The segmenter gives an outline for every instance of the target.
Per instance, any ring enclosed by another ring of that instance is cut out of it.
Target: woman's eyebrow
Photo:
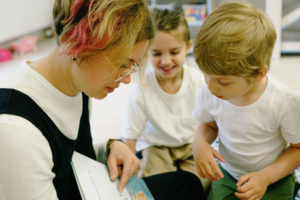
[[[140,59],[137,61],[133,59],[129,59],[131,58],[128,59],[130,63],[131,62],[135,63],[139,61],[141,61],[141,59]]]
[[[137,62],[133,59],[127,59],[131,62]]]

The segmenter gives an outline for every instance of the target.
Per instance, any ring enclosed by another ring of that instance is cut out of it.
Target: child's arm
[[[192,143],[193,153],[198,172],[201,177],[204,178],[206,177],[212,181],[217,180],[224,177],[217,163],[214,158],[215,157],[221,161],[221,162],[225,162],[224,158],[217,151],[213,149],[210,145],[216,138],[218,135],[218,129],[217,125],[215,121],[210,122],[204,123],[200,122],[198,126]]]
[[[136,152],[135,147],[136,149],[136,144],[137,140],[135,140],[124,138],[124,142],[131,150],[135,155]]]
[[[291,144],[279,158],[274,162],[260,171],[247,174],[239,178],[239,180],[237,184],[238,188],[238,192],[236,194],[237,197],[241,199],[247,199],[252,197],[254,199],[261,199],[266,191],[268,185],[272,184],[293,172],[296,168],[300,166],[300,143],[296,144]]]

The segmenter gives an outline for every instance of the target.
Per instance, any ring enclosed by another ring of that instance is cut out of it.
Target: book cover
[[[120,181],[117,178],[115,181],[111,181],[108,167],[103,164],[93,160],[77,152],[74,152],[71,163],[80,193],[83,200],[154,200],[154,199],[151,193],[143,180],[135,177],[131,177],[128,181],[126,186],[123,192],[121,194],[117,189]]]

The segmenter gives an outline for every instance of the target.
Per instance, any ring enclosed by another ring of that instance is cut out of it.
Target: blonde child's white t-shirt
[[[247,106],[235,106],[226,100],[222,100],[214,96],[208,89],[206,84],[200,89],[193,113],[193,117],[199,121],[204,122],[208,122],[215,121],[219,129],[219,151],[227,162],[221,164],[224,169],[237,179],[242,176],[248,173],[258,171],[269,165],[273,162],[284,152],[287,147],[287,143],[300,143],[300,95],[280,82],[269,76],[268,77],[268,82],[264,92],[258,100],[252,104]]]
[[[192,114],[197,95],[204,81],[203,75],[201,74],[200,70],[184,65],[183,81],[179,90],[176,94],[168,94],[162,90],[157,81],[154,68],[149,69],[146,73],[145,78],[145,85],[134,84],[129,96],[123,123],[122,135],[124,138],[137,140],[136,150],[139,151],[151,146],[160,146],[177,147],[192,142],[193,137],[198,123],[197,120],[193,119]]]

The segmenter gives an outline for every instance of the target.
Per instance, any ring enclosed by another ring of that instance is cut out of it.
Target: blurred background
[[[0,3],[0,87],[11,75],[24,59],[34,60],[42,57],[48,54],[56,45],[55,36],[52,24],[52,9],[54,0],[11,0],[7,1],[1,0]],[[249,2],[253,5],[265,11],[269,16],[273,22],[276,29],[278,38],[274,50],[269,74],[300,93],[300,0],[250,0]],[[91,128],[95,144],[104,141],[111,137],[116,138],[120,137],[123,117],[128,94],[132,86],[132,83],[126,85],[122,84],[114,93],[110,94],[104,100],[92,100]],[[192,38],[195,37],[205,17],[219,5],[227,1],[225,0],[165,0],[148,1],[150,9],[154,7],[178,10],[182,11],[189,23]],[[197,68],[192,51],[188,56],[187,62],[191,66]]]

